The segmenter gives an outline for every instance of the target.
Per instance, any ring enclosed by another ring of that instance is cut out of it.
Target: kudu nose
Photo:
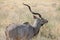
[[[48,23],[48,20],[45,22]]]

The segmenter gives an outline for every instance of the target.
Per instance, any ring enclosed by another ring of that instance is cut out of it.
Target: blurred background
[[[40,13],[43,17],[44,18],[48,19],[48,23],[43,26],[40,28],[40,32],[39,33],[36,37],[32,38],[32,40],[60,40],[60,0],[0,0],[0,40],[5,40],[6,36],[5,38],[5,34],[4,31],[5,33],[5,28],[10,24],[14,23],[17,24],[21,24],[25,22],[30,22],[28,23],[33,24],[34,18],[33,20],[33,16],[29,10],[28,7],[24,6],[23,3],[30,5],[33,11],[36,12]]]

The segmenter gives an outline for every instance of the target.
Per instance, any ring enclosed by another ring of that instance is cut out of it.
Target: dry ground
[[[31,40],[60,40],[60,0],[0,0],[0,40],[5,40],[5,36],[4,32],[7,25],[8,27],[8,25],[13,23],[20,24],[27,21],[31,23],[32,24],[34,20],[33,19],[32,15],[27,7],[23,5],[23,3],[27,4],[31,6],[33,11],[36,12],[40,13],[44,18],[48,19],[49,23],[48,21],[48,24],[44,25],[40,30],[40,33],[36,36],[38,37],[35,37]]]

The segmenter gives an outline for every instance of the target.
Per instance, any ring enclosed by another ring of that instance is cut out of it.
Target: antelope
[[[45,24],[48,23],[48,20],[43,18],[44,17],[40,17],[42,16],[38,13],[36,13],[36,14],[35,13],[30,10],[32,13],[32,14],[35,14],[35,15],[33,15],[33,19],[35,20],[33,24],[32,25],[28,22],[24,22],[24,23],[19,25],[17,24],[12,24],[7,27],[6,28],[5,32],[6,36],[6,40],[30,40],[39,33],[40,28]],[[25,4],[23,5],[27,6],[29,5]],[[37,14],[38,16],[39,17],[36,16]],[[29,7],[31,10],[30,6]]]

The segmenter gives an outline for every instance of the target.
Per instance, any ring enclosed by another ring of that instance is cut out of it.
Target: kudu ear
[[[38,17],[34,15],[33,14],[33,18],[36,19]]]

